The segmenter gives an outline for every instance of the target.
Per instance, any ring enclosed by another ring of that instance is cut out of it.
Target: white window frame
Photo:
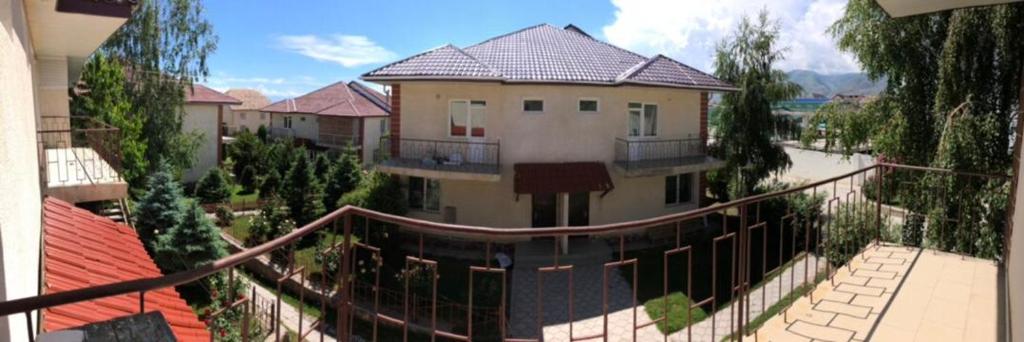
[[[418,178],[422,179],[422,184],[423,188],[421,189],[422,197],[420,201],[422,208],[413,208],[410,204],[410,209],[428,212],[436,213],[440,212],[443,207],[441,204],[441,195],[442,191],[441,182],[439,179],[424,177],[410,176],[409,180],[407,184],[411,187],[411,178]],[[437,198],[437,208],[428,208],[428,199],[430,196],[428,195],[429,183],[436,182]]]
[[[600,113],[601,109],[600,99],[595,97],[580,97],[577,101],[577,113],[583,113],[587,114]],[[597,105],[595,111],[586,111],[580,110],[580,103],[584,101],[594,101]]]
[[[659,136],[659,123],[658,117],[660,113],[660,105],[655,102],[627,101],[626,136],[631,139],[638,139],[655,138]],[[629,118],[631,109],[629,108],[629,104],[638,103],[641,105],[640,112],[640,126],[639,135],[634,136],[630,134]],[[656,107],[654,134],[652,135],[646,135],[644,131],[646,118],[644,108],[649,105],[652,105]]]
[[[472,136],[472,130],[475,126],[473,125],[472,108],[473,102],[484,102],[484,115],[487,116],[487,100],[451,99],[450,98],[449,102],[448,113],[446,125],[447,127],[448,137],[457,138],[475,138],[479,139],[487,136],[487,131],[486,122],[482,127],[484,130],[484,135],[480,137],[476,137]],[[467,105],[466,109],[467,111],[466,134],[457,136],[452,134],[452,110],[451,110],[453,102],[466,102]]]
[[[542,114],[546,112],[546,102],[543,98],[537,97],[524,97],[522,99],[520,108],[523,113],[530,114]],[[527,111],[525,107],[527,101],[540,101],[542,107],[540,111]]]
[[[682,173],[665,176],[667,182],[667,177],[676,177],[676,198],[675,202],[667,203],[667,198],[663,201],[666,207],[672,207],[686,205],[694,203],[697,181],[695,178],[696,173],[692,172],[687,173]],[[685,201],[681,201],[681,197],[682,193],[680,192],[683,176],[687,176],[690,182],[690,187],[689,200]],[[665,189],[663,184],[663,193]]]
[[[284,116],[283,117],[283,124],[284,128],[292,129],[292,118],[290,115],[286,115]]]

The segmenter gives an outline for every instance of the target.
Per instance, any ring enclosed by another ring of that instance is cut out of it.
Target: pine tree
[[[228,145],[228,156],[235,162],[231,171],[238,177],[240,177],[245,168],[249,166],[258,167],[261,163],[261,159],[264,153],[264,144],[254,134],[244,131],[236,136],[236,140],[232,144]]]
[[[306,153],[298,153],[294,162],[284,178],[280,191],[281,196],[289,210],[291,216],[298,226],[304,225],[320,217],[325,211],[323,204],[323,187],[316,175]]]
[[[253,165],[249,165],[244,167],[241,172],[237,179],[239,184],[242,186],[245,193],[251,193],[255,190],[256,186],[256,170]]]
[[[264,125],[260,125],[256,132],[256,136],[258,137],[261,142],[266,143],[268,142],[268,138],[269,134],[266,126]]]
[[[165,234],[159,237],[154,247],[155,258],[158,265],[165,274],[192,269],[216,260],[227,255],[224,243],[220,236],[219,231],[208,218],[200,206],[194,201],[189,201],[185,208],[185,212],[180,223],[172,228]]]
[[[261,198],[271,198],[277,195],[280,187],[281,181],[279,173],[275,170],[271,169],[261,182],[259,190]]]
[[[174,179],[171,165],[167,161],[162,160],[157,162],[156,171],[150,175],[147,184],[147,190],[139,199],[136,206],[134,216],[136,229],[146,247],[152,249],[158,235],[165,233],[180,222],[183,209],[183,191],[179,183]]]
[[[212,168],[207,174],[202,177],[197,185],[195,194],[201,204],[223,203],[230,200],[231,192],[231,188],[224,176],[222,171],[218,168]]]
[[[326,184],[326,180],[330,171],[331,167],[333,166],[331,160],[327,157],[326,153],[319,153],[315,159],[314,166],[314,173],[317,178],[320,179],[322,184]]]
[[[356,156],[353,150],[347,148],[334,164],[327,176],[325,186],[324,207],[329,210],[338,209],[338,200],[345,194],[356,188],[362,180],[362,169]]]

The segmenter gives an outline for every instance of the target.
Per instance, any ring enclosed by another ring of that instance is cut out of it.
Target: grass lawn
[[[249,203],[254,203],[259,200],[259,193],[258,189],[257,189],[250,193],[244,193],[244,190],[241,185],[235,184],[231,188],[232,194],[230,201],[232,204]]]
[[[228,234],[234,237],[243,243],[244,243],[250,234],[249,229],[255,216],[253,215],[240,215],[235,218],[231,226],[226,228]]]
[[[777,302],[768,308],[761,314],[749,322],[745,328],[748,333],[758,329],[771,318],[776,316],[783,310],[789,307],[794,302],[816,287],[817,284],[826,279],[825,274],[818,274],[813,283],[809,284],[803,284],[787,294]],[[733,334],[723,337],[722,341],[732,340]]]
[[[680,292],[673,292],[668,295],[668,313],[667,320],[658,321],[657,325],[658,329],[663,333],[667,334],[681,330],[687,327],[687,310],[692,304],[691,300]],[[646,313],[653,319],[664,316],[665,312],[665,308],[664,297],[649,300],[644,304]],[[708,317],[707,313],[702,309],[698,307],[691,311],[691,323],[697,323]]]

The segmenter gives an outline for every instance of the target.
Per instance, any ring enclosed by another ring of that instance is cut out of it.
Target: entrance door
[[[589,225],[589,192],[579,192],[569,194],[569,209],[568,226],[585,226]]]
[[[532,227],[552,227],[557,226],[557,198],[556,194],[553,193],[549,194],[531,194],[532,208]]]

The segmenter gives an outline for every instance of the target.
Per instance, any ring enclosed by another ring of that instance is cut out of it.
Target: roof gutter
[[[510,79],[487,77],[461,77],[439,76],[362,76],[362,80],[371,82],[386,83],[397,81],[476,81],[499,82],[507,84],[570,84],[604,86],[617,86],[634,84],[652,86],[674,88],[716,91],[731,92],[740,90],[739,88],[733,87],[701,86],[692,86],[668,83],[630,80],[611,82],[583,81],[557,80],[536,80]]]

